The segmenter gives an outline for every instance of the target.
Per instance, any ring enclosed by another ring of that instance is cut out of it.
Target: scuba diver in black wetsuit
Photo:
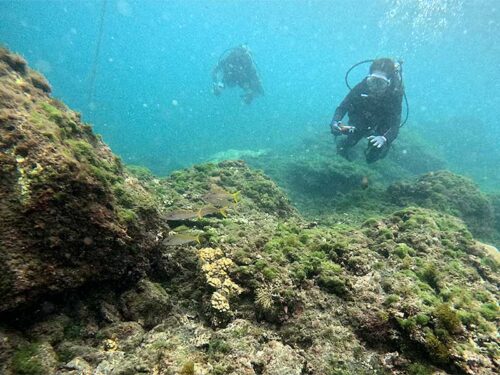
[[[369,70],[369,75],[353,88],[337,108],[330,125],[332,133],[336,136],[345,135],[346,137],[337,142],[337,153],[349,160],[349,150],[354,146],[365,136],[369,141],[365,156],[369,164],[387,156],[391,144],[397,137],[400,126],[404,89],[399,64],[388,58],[381,58],[373,61]],[[340,122],[347,113],[349,117],[349,125],[345,125]]]
[[[218,63],[214,68],[212,72],[213,88],[213,93],[218,97],[226,87],[233,87],[237,85],[245,91],[242,97],[246,104],[250,104],[254,98],[264,93],[258,73],[249,48],[245,44],[238,47],[230,49],[228,55],[220,59]]]

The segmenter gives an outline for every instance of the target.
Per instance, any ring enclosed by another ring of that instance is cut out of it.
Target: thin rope
[[[91,74],[90,75],[90,84],[87,102],[90,107],[95,93],[95,86],[97,71],[102,39],[104,27],[104,19],[106,10],[107,0],[103,0],[101,10],[99,26],[98,37],[94,57]]]

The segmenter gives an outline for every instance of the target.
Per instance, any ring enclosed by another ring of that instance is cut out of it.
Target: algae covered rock
[[[0,295],[0,312],[13,309],[43,296],[78,287],[89,281],[115,280],[126,275],[141,274],[147,269],[147,248],[152,245],[141,224],[143,211],[129,201],[140,202],[148,201],[148,192],[138,189],[124,172],[120,161],[92,131],[91,127],[83,123],[79,115],[49,96],[50,89],[38,73],[33,72],[20,57],[0,48]],[[150,203],[148,215],[155,214]]]
[[[140,344],[142,340],[144,334],[144,330],[141,325],[137,322],[121,322],[119,323],[115,323],[111,325],[104,328],[98,332],[96,336],[105,340],[112,340],[116,342],[117,346],[120,350],[124,350],[134,348]]]
[[[401,206],[416,205],[427,208],[431,208],[437,211],[445,212],[459,217],[465,221],[472,233],[480,237],[487,238],[492,237],[494,225],[493,207],[488,199],[471,180],[465,177],[454,174],[448,171],[439,171],[426,174],[418,178],[414,181],[400,182],[391,185],[387,190],[388,195],[393,202]]]
[[[292,217],[297,214],[290,201],[275,183],[261,171],[251,169],[243,160],[231,160],[215,164],[211,163],[196,165],[194,167],[174,172],[160,184],[168,191],[172,191],[170,198],[174,201],[176,206],[193,207],[201,208],[209,204],[215,204],[218,208],[220,204],[206,195],[212,194],[211,198],[216,198],[221,195],[233,195],[236,199],[232,201],[224,202],[223,206],[239,212],[252,210],[285,218]]]
[[[397,208],[384,196],[387,185],[403,178],[407,178],[434,170],[446,168],[446,164],[428,151],[428,145],[413,134],[403,137],[399,137],[386,158],[369,166],[364,162],[363,151],[367,143],[362,141],[352,150],[357,156],[353,162],[347,161],[336,154],[335,145],[339,138],[332,138],[330,134],[322,132],[305,137],[301,143],[283,150],[262,155],[244,158],[252,166],[263,169],[288,195],[301,214],[312,220],[324,222],[337,222],[362,223],[368,216],[388,214]]]
[[[75,358],[63,366],[55,375],[92,375],[92,367],[83,359],[79,357],[75,357]]]
[[[121,295],[122,316],[133,321],[112,323],[104,316],[99,324],[103,325],[95,335],[81,336],[57,346],[62,374],[73,373],[73,368],[90,366],[95,374],[122,373],[209,374],[323,374],[334,373],[357,374],[390,373],[496,373],[498,350],[496,344],[498,313],[494,297],[499,284],[495,277],[496,260],[489,258],[486,250],[474,241],[463,222],[455,217],[430,210],[412,207],[404,209],[382,218],[369,220],[360,228],[343,225],[331,227],[311,226],[297,219],[284,222],[276,216],[261,214],[261,222],[241,221],[241,212],[225,218],[213,217],[202,221],[203,229],[220,228],[220,237],[207,240],[213,247],[203,245],[167,247],[162,250],[172,270],[162,275],[165,294],[157,283],[145,279]],[[231,316],[225,325],[212,326],[205,315],[204,302],[229,279],[242,288],[241,294],[235,293],[230,304]],[[79,307],[77,311],[95,309],[96,316],[101,316],[102,297],[111,305],[114,297],[109,293],[100,293],[99,300],[89,298],[87,307]],[[240,232],[239,242],[220,241],[225,234],[235,230]],[[255,211],[244,208],[245,214],[259,215]],[[221,267],[213,264],[223,259]],[[340,279],[342,288],[335,287]]]
[[[171,303],[168,295],[161,285],[144,279],[139,282],[134,290],[129,291],[123,294],[121,298],[124,316],[131,320],[137,321],[147,328],[151,328],[156,325],[161,323],[164,318],[168,316],[171,308]]]
[[[21,333],[9,328],[0,327],[0,374],[9,374],[10,368],[11,359],[13,358],[14,354],[18,348],[29,345],[28,343]]]
[[[63,315],[56,316],[48,316],[45,321],[37,322],[29,329],[29,334],[32,339],[36,341],[44,341],[48,342],[53,345],[58,343],[62,341],[65,335],[64,331],[70,322],[70,320],[67,316]]]
[[[362,308],[352,314],[361,330],[359,334],[377,347],[391,344],[408,355],[425,353],[433,364],[453,373],[495,373],[498,348],[491,340],[499,333],[495,323],[499,317],[496,296],[499,281],[495,275],[498,264],[489,252],[475,242],[462,221],[452,216],[430,210],[418,208],[406,208],[382,220],[370,220],[365,223],[365,233],[373,242],[372,247],[381,257],[374,268],[378,275],[376,279],[379,287],[366,295],[355,293],[361,306],[367,307],[370,300],[378,302],[370,304],[371,314],[364,314]],[[368,334],[375,328],[386,326],[384,341],[379,342]]]
[[[12,374],[23,374],[38,375],[51,374],[55,373],[58,365],[57,355],[51,345],[45,342],[40,343],[32,343],[18,347],[14,353],[11,360],[11,366]]]
[[[288,345],[284,345],[278,341],[270,341],[262,350],[257,353],[256,358],[257,367],[261,367],[260,371],[261,374],[270,375],[279,375],[285,373],[291,375],[302,375],[305,365],[305,359],[302,357]]]

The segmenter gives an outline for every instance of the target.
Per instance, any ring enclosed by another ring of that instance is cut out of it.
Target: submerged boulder
[[[470,231],[475,235],[481,238],[491,238],[494,231],[494,220],[493,207],[487,196],[480,191],[478,186],[471,180],[448,171],[439,171],[426,174],[419,177],[414,181],[404,181],[395,183],[388,188],[387,192],[392,202],[400,206],[417,205],[421,207],[430,208],[442,212],[448,213],[461,218],[467,224]]]
[[[133,321],[137,321],[147,328],[151,328],[161,323],[162,320],[167,317],[171,309],[171,303],[168,295],[161,285],[147,280],[141,280],[138,284],[135,290],[128,291],[122,295],[121,300],[125,317]]]
[[[247,155],[243,157],[251,166],[262,168],[288,195],[301,214],[310,219],[324,223],[346,222],[360,224],[369,217],[375,215],[387,214],[398,208],[396,204],[388,204],[389,200],[385,198],[385,190],[388,185],[397,181],[434,170],[446,168],[446,163],[428,152],[428,147],[411,132],[398,139],[386,158],[368,166],[364,160],[363,152],[368,142],[362,139],[353,150],[353,162],[348,161],[336,154],[335,141],[323,133],[308,135],[300,144],[281,150],[258,155]]]
[[[146,204],[138,203],[151,200],[147,192],[134,185],[134,181],[126,175],[119,160],[92,130],[90,126],[82,122],[79,114],[70,110],[62,103],[50,97],[50,87],[42,76],[28,68],[24,59],[0,48],[0,295],[0,313],[34,301],[40,297],[80,286],[89,281],[113,280],[129,274],[142,274],[147,268],[147,249],[153,244],[140,224]],[[147,214],[155,215],[150,203]]]

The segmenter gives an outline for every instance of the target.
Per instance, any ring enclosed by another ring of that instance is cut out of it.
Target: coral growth
[[[237,296],[242,293],[242,289],[230,279],[228,272],[234,265],[232,260],[224,256],[223,252],[218,248],[204,248],[199,250],[199,257],[201,264],[201,269],[206,279],[207,284],[211,286],[214,290],[210,299],[210,305],[217,315],[227,316],[230,312],[229,300],[233,297]]]

